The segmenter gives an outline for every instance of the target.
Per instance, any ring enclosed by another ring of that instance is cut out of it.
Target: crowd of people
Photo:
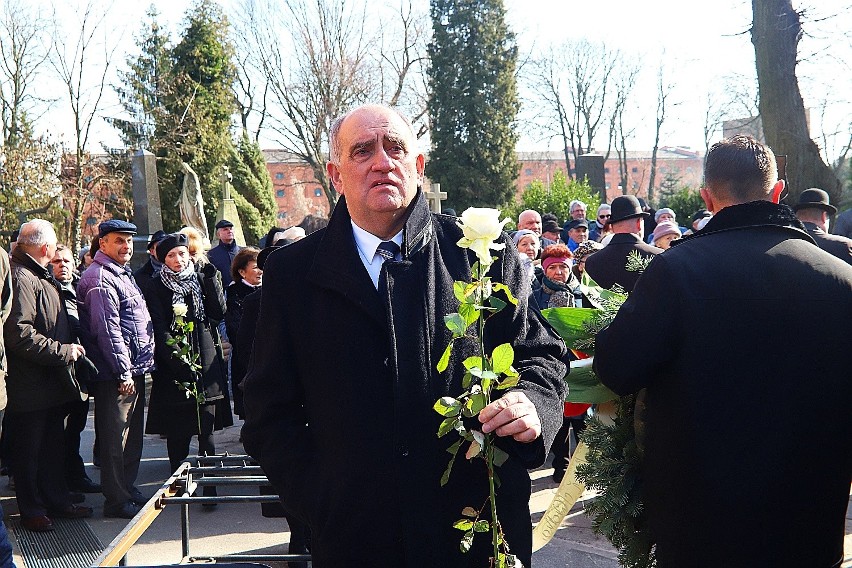
[[[364,104],[333,121],[327,171],[341,197],[325,229],[307,236],[299,228],[269,230],[262,249],[236,245],[232,222],[222,219],[215,225],[219,245],[205,252],[203,236],[192,228],[150,236],[147,263],[133,274],[129,267],[136,226],[123,220],[105,220],[78,268],[48,222],[36,219],[22,224],[10,259],[0,250],[0,315],[4,319],[0,358],[0,408],[5,408],[2,458],[14,485],[25,530],[53,531],[53,517],[91,517],[84,493],[103,492],[105,517],[132,518],[147,499],[135,486],[144,432],[166,436],[170,473],[188,456],[193,436],[201,453],[215,453],[214,432],[233,423],[232,410],[245,421],[241,439],[277,491],[292,531],[290,553],[310,552],[316,566],[350,566],[375,558],[377,566],[487,566],[489,543],[473,541],[465,558],[453,522],[465,507],[488,498],[477,463],[458,458],[446,488],[440,485],[449,443],[436,437],[435,400],[463,392],[464,360],[478,352],[472,342],[458,342],[442,374],[435,364],[453,337],[441,319],[458,306],[453,282],[470,278],[472,254],[456,245],[463,234],[456,217],[431,213],[421,188],[425,162],[408,119],[393,108]],[[659,566],[780,566],[820,549],[822,567],[842,557],[843,521],[852,471],[850,396],[841,341],[852,312],[852,240],[827,232],[835,209],[822,189],[805,190],[792,209],[778,204],[782,188],[770,149],[745,136],[715,144],[708,155],[704,208],[682,227],[671,209],[652,210],[642,199],[627,194],[591,209],[579,200],[570,203],[570,220],[530,210],[520,213],[515,233],[501,236],[491,277],[519,300],[488,320],[488,344],[512,343],[519,382],[472,417],[506,454],[497,488],[502,536],[527,567],[532,557],[529,469],[543,465],[552,446],[556,481],[566,472],[570,433],[581,434],[587,408],[563,405],[571,354],[539,312],[548,307],[591,306],[580,285],[585,273],[604,288],[617,287],[631,295],[612,325],[600,335],[595,367],[602,381],[619,394],[647,389],[648,507]],[[820,385],[825,425],[795,421],[797,378],[806,374]],[[99,484],[87,477],[80,453],[80,436],[88,411],[88,394],[94,397]],[[794,535],[782,524],[787,500],[801,507],[810,528]],[[802,347],[821,361],[794,357],[788,333],[800,324],[809,333]],[[739,463],[714,466],[712,459],[729,450]],[[636,255],[650,261],[645,271],[627,270]],[[807,459],[808,483],[796,479],[800,459]],[[147,379],[152,384],[146,424],[143,415]],[[718,361],[720,337],[733,356]],[[755,543],[742,543],[743,534],[756,534]],[[195,358],[179,354],[183,344]]]

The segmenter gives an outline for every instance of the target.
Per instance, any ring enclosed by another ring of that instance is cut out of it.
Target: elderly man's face
[[[226,244],[231,244],[234,240],[234,232],[233,227],[224,227],[217,230],[217,236],[220,241]]]
[[[70,250],[66,249],[56,251],[51,262],[54,277],[59,281],[65,283],[71,281],[73,277],[74,265],[73,255]]]
[[[534,212],[524,212],[519,216],[518,227],[519,230],[524,229],[530,230],[540,236],[542,232],[542,220],[540,215]]]
[[[610,220],[611,216],[611,208],[604,208],[599,211],[597,215],[597,220],[599,225],[602,226]]]
[[[576,243],[581,243],[588,240],[588,230],[584,227],[580,226],[575,228],[569,229],[568,234],[571,239]]]
[[[586,208],[581,205],[575,205],[571,210],[570,214],[574,220],[581,220],[586,218]]]
[[[415,196],[418,187],[422,182],[425,163],[424,155],[415,150],[416,141],[410,128],[400,116],[392,110],[377,106],[365,106],[355,111],[346,118],[340,128],[338,139],[340,150],[339,164],[329,163],[327,169],[332,182],[339,193],[345,196],[348,210],[354,222],[359,226],[381,238],[390,238],[402,228],[404,212]]]
[[[123,265],[129,262],[133,253],[133,235],[128,233],[113,232],[100,239],[100,251],[101,251],[119,264]]]

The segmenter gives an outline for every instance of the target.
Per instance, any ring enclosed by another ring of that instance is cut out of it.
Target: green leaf
[[[473,536],[474,536],[472,531],[468,531],[463,537],[460,543],[460,549],[462,553],[467,553],[472,546],[473,540]]]
[[[453,333],[454,337],[459,337],[464,335],[467,326],[461,315],[457,313],[455,313],[444,316],[445,326]]]
[[[498,312],[502,310],[508,304],[496,296],[489,296],[488,302],[493,312]]]
[[[466,324],[465,329],[478,320],[481,314],[474,304],[461,304],[459,307],[459,313],[462,318]]]
[[[507,297],[510,303],[514,305],[518,305],[518,300],[514,297],[510,290],[505,284],[501,283],[494,283],[494,291],[503,291]]]
[[[176,344],[176,340],[173,338],[169,338],[166,342],[166,344],[170,346],[174,346]]]
[[[473,368],[482,368],[482,358],[478,356],[471,356],[464,360],[462,364],[465,368],[469,370]]]
[[[483,391],[472,395],[465,403],[465,409],[469,412],[471,417],[476,415],[487,405],[488,401],[486,394]]]
[[[468,372],[466,373],[465,373],[462,379],[462,384],[463,388],[467,389],[471,386],[472,380],[472,374]]]
[[[505,343],[498,346],[493,350],[491,359],[493,372],[499,374],[505,373],[512,365],[514,361],[514,351],[510,343]]]
[[[515,387],[519,381],[519,377],[516,375],[512,376],[508,376],[498,384],[496,388],[499,390],[503,390]]]
[[[493,462],[495,466],[499,467],[503,465],[509,458],[509,454],[500,448],[496,446],[492,446],[493,454]]]
[[[446,417],[455,416],[459,414],[461,406],[461,402],[455,398],[449,397],[442,397],[433,405],[433,409],[439,414]]]
[[[480,520],[473,523],[473,528],[474,532],[481,533],[488,532],[490,529],[490,524],[488,520]]]
[[[446,418],[442,421],[439,427],[437,434],[439,438],[444,436],[450,432],[454,429],[455,425],[458,421],[458,418],[454,416],[455,417]]]
[[[466,516],[467,517],[474,518],[478,517],[478,513],[474,508],[470,507],[465,507],[462,511],[462,515]]]
[[[445,486],[449,479],[457,454],[462,443],[464,439],[459,439],[447,449],[447,452],[451,454],[452,456],[441,478],[440,483],[441,486]]]
[[[191,333],[194,329],[194,322],[190,321],[188,322],[186,322],[185,327],[188,333]]]
[[[462,303],[466,302],[466,298],[465,291],[469,283],[462,281],[455,281],[453,287],[453,291],[455,296],[461,304]]]
[[[448,366],[449,360],[451,355],[453,344],[451,340],[443,352],[443,353],[437,364],[436,369],[440,372],[444,372]]]
[[[578,341],[588,341],[591,337],[587,330],[589,325],[601,311],[596,309],[588,308],[558,307],[560,308],[548,308],[541,311],[546,320],[550,323],[563,339],[569,348],[575,349]]]
[[[469,519],[460,519],[451,525],[455,528],[462,531],[467,531],[471,530],[474,526],[474,522]]]

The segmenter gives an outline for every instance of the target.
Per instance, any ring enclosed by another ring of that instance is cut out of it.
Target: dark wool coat
[[[79,400],[80,391],[74,392],[73,381],[74,368],[71,356],[71,345],[76,339],[51,269],[41,266],[20,248],[16,248],[11,257],[11,272],[14,292],[9,316],[2,329],[8,361],[7,389],[8,393],[7,413],[29,412],[61,406],[73,400]]]
[[[642,476],[652,536],[656,539],[658,567],[838,567],[843,555],[844,525],[852,476],[852,389],[849,367],[849,323],[852,319],[852,267],[816,247],[788,207],[759,201],[721,209],[702,231],[679,242],[653,260],[611,325],[597,336],[594,368],[603,383],[622,395],[646,387],[645,446]],[[648,321],[654,322],[659,333],[646,333]]]
[[[153,279],[147,299],[154,330],[156,370],[153,374],[153,383],[145,432],[160,434],[197,433],[197,420],[193,398],[186,398],[185,390],[174,381],[187,382],[192,378],[189,368],[172,356],[172,348],[166,342],[173,337],[172,326],[174,320],[173,303],[173,292],[164,285],[161,279]],[[212,265],[207,264],[203,270],[196,273],[201,284],[204,303],[205,318],[203,322],[193,316],[193,304],[191,295],[185,295],[183,299],[189,310],[185,321],[193,321],[195,326],[191,336],[191,341],[200,354],[201,379],[206,401],[210,403],[226,400],[227,388],[226,371],[217,326],[224,316],[225,302],[219,275]],[[217,406],[216,419],[216,430],[233,424],[228,403]]]
[[[247,370],[252,347],[260,300],[260,287],[252,287],[241,281],[233,282],[227,287],[226,296],[227,309],[225,316],[226,332],[232,347],[231,356],[231,383],[234,412],[242,418],[244,413],[242,390],[240,384],[245,376]],[[242,329],[242,321],[249,307],[248,297],[257,296],[255,304],[251,309],[246,331]]]
[[[4,324],[9,316],[12,303],[12,285],[11,272],[8,255],[5,250],[0,249],[0,325]],[[7,403],[6,384],[6,378],[7,367],[6,354],[2,334],[0,334],[0,410],[5,409]]]
[[[438,397],[462,393],[462,361],[473,353],[473,338],[457,341],[447,372],[438,374],[435,367],[450,338],[442,317],[457,310],[459,304],[452,292],[454,280],[470,280],[471,255],[456,245],[462,235],[454,217],[431,214],[421,192],[409,208],[403,235],[402,262],[383,264],[388,286],[378,293],[359,257],[345,200],[341,198],[327,228],[272,253],[267,261],[252,365],[244,382],[246,419],[242,435],[246,451],[256,457],[280,494],[287,511],[309,522],[315,567],[378,566],[486,566],[491,546],[487,536],[480,536],[467,557],[458,551],[462,533],[451,527],[465,506],[482,507],[488,494],[484,461],[457,459],[447,486],[439,483],[450,456],[445,450],[457,440],[455,433],[439,439],[436,434],[441,418],[431,409]],[[528,309],[529,285],[506,235],[507,251],[492,267],[492,276],[508,285],[520,301],[489,320],[487,341],[492,347],[510,340],[515,348],[515,365],[521,374],[520,389],[534,402],[543,425],[543,437],[528,445],[502,440],[511,457],[499,470],[498,513],[509,544],[528,566],[531,553],[530,480],[526,470],[541,464],[562,421],[566,349],[560,339],[535,310]]]
[[[815,224],[808,222],[803,223],[806,230],[811,236],[819,247],[829,253],[839,258],[849,264],[852,264],[852,239],[837,235],[828,234]]]
[[[638,236],[628,233],[616,233],[607,246],[586,258],[585,269],[591,278],[599,285],[604,288],[609,289],[617,283],[628,292],[632,291],[640,275],[639,272],[628,271],[626,267],[628,255],[633,251],[637,251],[643,256],[648,257],[661,253],[663,249],[644,243]]]
[[[242,247],[238,246],[235,240],[228,246],[224,242],[220,242],[217,246],[210,249],[207,254],[210,261],[220,272],[223,286],[227,286],[232,282],[231,271],[231,265],[236,255]]]

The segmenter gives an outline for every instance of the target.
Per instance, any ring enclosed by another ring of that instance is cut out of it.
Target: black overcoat
[[[173,292],[165,286],[160,278],[152,278],[146,299],[154,330],[156,371],[152,374],[153,382],[145,432],[157,434],[197,434],[197,418],[194,408],[195,401],[175,381],[187,382],[192,378],[189,368],[172,356],[172,348],[166,342],[173,337],[172,326],[174,320],[173,303]],[[200,352],[201,382],[207,404],[227,400],[227,377],[217,325],[224,318],[225,302],[219,275],[212,265],[206,265],[206,273],[199,270],[196,275],[201,283],[205,317],[202,322],[193,316],[192,299],[190,294],[182,298],[189,309],[186,320],[195,322],[191,341]],[[220,429],[233,423],[228,402],[217,405],[215,429]]]
[[[471,258],[455,244],[462,236],[454,217],[431,214],[420,192],[410,208],[403,235],[402,262],[383,264],[388,286],[378,293],[359,257],[345,200],[340,199],[327,228],[272,253],[267,261],[252,364],[244,381],[246,420],[242,435],[247,452],[256,457],[282,497],[286,509],[311,525],[313,562],[316,567],[379,566],[487,566],[488,536],[480,537],[468,557],[458,551],[462,533],[451,527],[465,506],[482,507],[488,493],[483,460],[468,462],[460,455],[446,487],[439,483],[450,456],[445,450],[457,439],[455,433],[439,439],[436,434],[441,418],[431,409],[438,397],[461,394],[461,361],[473,353],[473,338],[458,340],[447,373],[434,369],[450,337],[442,316],[457,311],[458,303],[452,292],[453,280],[470,280]],[[518,307],[501,311],[488,325],[490,346],[511,341],[521,378],[519,387],[536,406],[543,425],[543,437],[530,444],[504,443],[511,457],[499,470],[498,514],[512,550],[528,563],[531,553],[530,480],[526,469],[540,465],[561,423],[566,351],[562,342],[535,310],[528,309],[529,284],[507,237],[502,236],[510,254],[501,254],[491,270],[496,279],[505,282],[519,298]]]
[[[664,250],[643,242],[637,235],[630,233],[616,233],[604,248],[589,256],[586,261],[585,268],[591,278],[599,285],[604,288],[609,289],[618,284],[627,292],[632,291],[641,273],[634,271],[628,271],[626,268],[628,256],[631,252],[635,251],[645,258],[658,254]]]
[[[654,258],[610,327],[597,335],[595,369],[604,383],[620,394],[646,389],[645,455],[642,472],[649,523],[657,542],[658,567],[838,567],[843,555],[844,526],[852,474],[852,387],[849,368],[849,323],[852,319],[852,267],[816,247],[789,208],[760,201],[724,208],[701,230]],[[647,333],[647,322],[654,322],[654,333]]]
[[[852,264],[852,239],[839,235],[828,234],[815,224],[808,222],[803,222],[804,227],[814,240],[819,247],[829,253],[839,258],[848,264]]]

